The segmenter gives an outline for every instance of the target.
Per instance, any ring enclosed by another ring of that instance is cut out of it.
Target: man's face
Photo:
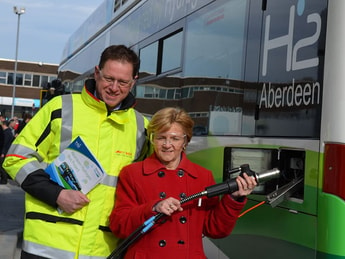
[[[108,60],[104,65],[104,66],[101,70],[97,67],[95,68],[95,72],[94,74],[96,82],[96,90],[98,97],[106,103],[108,110],[112,110],[122,102],[122,100],[126,98],[132,88],[134,84],[133,73],[133,65],[127,62],[122,62],[115,60]]]
[[[11,128],[15,128],[16,122],[17,121],[11,121],[9,125]]]

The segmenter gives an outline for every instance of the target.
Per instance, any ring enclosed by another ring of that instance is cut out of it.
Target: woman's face
[[[171,127],[168,131],[155,133],[153,136],[153,140],[154,148],[156,154],[159,160],[165,165],[167,169],[176,169],[179,164],[181,156],[181,153],[186,145],[186,136],[181,125],[177,123],[173,123]]]

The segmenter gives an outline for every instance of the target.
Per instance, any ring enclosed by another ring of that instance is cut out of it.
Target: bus
[[[232,169],[247,163],[255,173],[277,168],[280,172],[279,178],[270,180],[256,187],[253,193],[249,196],[244,215],[240,217],[231,235],[222,239],[203,239],[207,258],[259,258],[272,259],[299,258],[336,259],[345,258],[345,246],[342,241],[345,231],[345,163],[345,117],[340,113],[345,110],[345,34],[343,30],[345,23],[345,0],[116,0],[105,0],[70,37],[65,47],[59,69],[59,75],[66,87],[66,92],[80,92],[86,79],[91,77],[103,49],[110,45],[124,44],[130,47],[139,54],[141,61],[140,74],[133,92],[137,99],[137,109],[149,118],[159,109],[168,106],[178,106],[184,108],[195,121],[194,135],[187,149],[188,157],[193,161],[211,170],[218,183],[232,177]]]

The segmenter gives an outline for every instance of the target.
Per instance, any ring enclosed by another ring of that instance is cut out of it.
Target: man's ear
[[[95,65],[94,74],[94,78],[97,78],[95,77],[99,75],[99,71],[100,71],[98,64],[96,67]]]

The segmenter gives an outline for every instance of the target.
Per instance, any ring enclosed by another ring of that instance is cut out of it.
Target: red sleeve
[[[151,210],[152,208],[159,200],[148,202],[144,204],[139,204],[137,196],[140,195],[145,195],[137,190],[138,186],[138,183],[134,181],[136,171],[142,168],[133,168],[132,166],[128,166],[123,168],[119,176],[119,180],[117,185],[116,194],[115,205],[113,210],[110,216],[110,228],[113,233],[118,237],[123,239],[127,237],[135,230],[140,226],[149,218],[157,214]]]
[[[211,208],[206,212],[206,218],[204,224],[203,234],[211,238],[223,238],[229,235],[232,231],[236,224],[238,217],[246,203],[247,199],[242,202],[234,201],[229,194],[225,194],[220,201],[218,197],[213,197]],[[214,182],[213,176],[211,175],[210,183]]]

